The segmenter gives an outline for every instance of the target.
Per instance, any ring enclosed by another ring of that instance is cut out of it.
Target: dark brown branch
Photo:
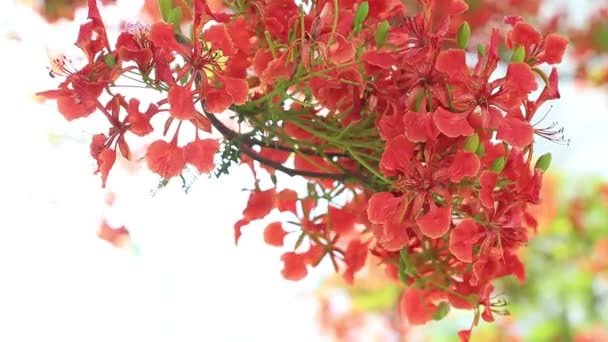
[[[239,137],[240,141],[250,146],[259,146],[272,149],[290,152],[296,152],[312,156],[327,157],[331,158],[336,157],[348,157],[348,155],[342,152],[322,152],[311,149],[303,148],[295,148],[283,145],[272,141],[268,142],[263,141],[253,138],[249,135],[244,134],[240,134],[236,132],[231,130],[226,127],[226,132],[221,132],[225,137],[230,140],[236,137]],[[218,123],[225,127],[221,122]]]
[[[217,129],[226,139],[240,141],[243,146],[241,152],[256,161],[292,176],[301,176],[314,178],[335,179],[333,180],[344,181],[350,178],[361,178],[358,175],[345,173],[328,173],[318,172],[299,170],[287,167],[274,161],[261,156],[251,148],[254,146],[259,145],[257,140],[248,137],[237,133],[227,127],[213,114],[204,113],[209,120],[213,127]],[[286,148],[293,152],[293,150],[288,147],[284,147]]]

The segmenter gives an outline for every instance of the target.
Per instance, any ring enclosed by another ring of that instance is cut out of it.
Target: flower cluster
[[[92,137],[91,151],[104,185],[117,158],[131,159],[130,140],[159,131],[150,121],[158,121],[165,138],[150,143],[144,158],[150,170],[167,179],[178,177],[188,163],[202,173],[226,173],[235,161],[250,167],[256,182],[241,219],[235,224],[235,241],[241,236],[242,228],[277,211],[293,217],[290,221],[269,223],[262,236],[272,246],[284,246],[286,234],[296,233],[295,246],[282,255],[284,278],[298,281],[326,257],[349,283],[371,255],[387,268],[388,274],[407,288],[400,301],[401,312],[411,325],[445,317],[450,306],[474,310],[474,326],[480,317],[491,322],[495,313],[504,313],[501,301],[492,301],[493,280],[511,274],[525,280],[524,268],[516,254],[536,225],[527,205],[538,203],[542,177],[550,162],[550,154],[534,158],[534,135],[561,142],[561,130],[539,126],[538,110],[547,101],[559,98],[557,69],[553,68],[547,76],[542,67],[560,63],[568,41],[557,34],[542,35],[519,17],[506,17],[508,28],[504,40],[494,28],[487,43],[469,50],[470,25],[465,22],[455,28],[451,25],[469,8],[463,0],[419,0],[419,12],[412,14],[398,0],[324,0],[298,5],[291,0],[239,0],[210,7],[205,0],[194,0],[188,12],[168,1],[158,0],[163,20],[148,26],[127,23],[115,44],[111,45],[95,0],[89,0],[89,21],[81,26],[76,44],[84,53],[88,64],[76,69],[66,58],[54,60],[50,75],[66,77],[57,89],[39,93],[46,98],[57,100],[58,109],[68,121],[99,113],[107,119],[109,129]],[[117,92],[119,79],[140,81],[141,86],[161,93],[163,98],[142,108],[142,100]],[[309,184],[305,194],[277,184],[276,171],[305,178]],[[498,52],[501,40],[513,53],[503,72]],[[180,26],[186,12],[193,13],[191,29],[185,35]],[[260,179],[269,175],[275,186],[262,189]],[[224,137],[219,141],[210,134],[216,130]],[[471,330],[462,330],[461,337],[466,341]],[[189,141],[182,132],[194,132]]]

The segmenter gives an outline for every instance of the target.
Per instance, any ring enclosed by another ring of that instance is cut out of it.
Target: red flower
[[[169,90],[167,99],[170,106],[169,114],[176,119],[181,120],[187,120],[192,119],[197,112],[194,106],[192,95],[193,93],[190,89],[191,83],[189,83],[185,86],[180,86],[176,83],[171,86]]]
[[[448,137],[469,136],[474,133],[473,129],[466,120],[469,112],[459,113],[453,113],[439,107],[433,115],[433,120],[438,130],[442,133]]]
[[[464,177],[471,177],[476,176],[480,168],[480,161],[476,154],[472,152],[464,151],[458,151],[456,154],[454,159],[448,170],[448,174],[451,181],[455,183],[459,183]]]
[[[462,262],[471,263],[472,261],[473,246],[477,241],[479,237],[477,234],[477,226],[474,220],[468,218],[463,220],[454,228],[450,234],[449,249],[452,254]]]
[[[288,280],[297,281],[302,279],[306,277],[307,273],[307,267],[304,258],[302,254],[297,254],[293,252],[287,252],[282,255],[281,259],[284,264],[284,266],[281,272],[284,278]]]
[[[129,125],[129,131],[139,136],[144,136],[149,134],[154,130],[150,123],[152,116],[158,113],[158,109],[155,105],[151,104],[146,112],[147,113],[141,113],[139,110],[140,101],[136,99],[130,99],[128,106],[128,114],[125,120]]]
[[[400,311],[407,319],[410,324],[415,325],[421,325],[433,319],[433,315],[438,307],[429,301],[428,293],[420,289],[414,287],[410,287],[403,292],[400,301]]]
[[[345,234],[353,230],[356,222],[356,217],[350,210],[343,208],[338,208],[330,205],[328,211],[329,222],[330,222],[333,231],[338,234]]]
[[[264,231],[264,240],[268,245],[279,247],[283,246],[284,238],[288,233],[282,228],[281,222],[273,222],[266,227]]]
[[[450,206],[446,207],[440,207],[432,206],[428,213],[418,218],[416,221],[422,233],[428,237],[434,239],[439,238],[445,234],[449,230],[451,222],[451,218],[452,210]]]
[[[423,112],[419,113],[413,111],[409,111],[404,114],[403,119],[405,131],[405,136],[412,142],[425,142],[434,140],[438,136],[439,132],[436,127],[432,118],[432,113]]]
[[[166,179],[169,179],[173,177],[178,176],[186,165],[186,160],[183,149],[177,146],[175,141],[169,143],[163,140],[157,140],[148,147],[145,158],[149,169]]]
[[[270,213],[275,206],[276,197],[276,193],[274,187],[264,191],[252,191],[248,200],[247,205],[243,213],[244,218],[250,221],[263,218]]]
[[[494,189],[496,185],[498,177],[497,173],[490,171],[485,171],[480,175],[480,180],[481,188],[479,196],[480,201],[484,207],[489,208],[494,208]]]
[[[344,260],[347,267],[344,273],[343,278],[348,284],[352,285],[354,280],[354,274],[363,268],[365,264],[367,258],[368,252],[368,244],[363,242],[359,240],[351,240],[348,245],[345,252],[345,256]]]
[[[187,144],[184,148],[185,157],[187,162],[195,166],[199,172],[204,173],[210,172],[215,168],[214,161],[214,157],[219,149],[219,143],[214,139],[206,139],[202,140],[196,140]]]

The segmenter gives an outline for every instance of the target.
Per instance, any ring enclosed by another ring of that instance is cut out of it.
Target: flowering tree
[[[86,64],[77,68],[66,58],[55,59],[49,74],[66,78],[56,88],[38,94],[57,101],[58,109],[68,121],[101,114],[108,122],[92,140],[91,151],[104,187],[117,158],[133,159],[130,146],[133,140],[161,130],[165,138],[150,143],[144,157],[149,169],[167,180],[178,177],[188,164],[202,173],[226,174],[234,163],[246,164],[256,179],[243,215],[234,226],[236,243],[243,227],[275,210],[293,215],[290,221],[270,223],[264,231],[264,242],[282,248],[287,233],[299,235],[294,246],[285,247],[283,277],[298,281],[326,257],[350,284],[369,257],[382,264],[387,274],[405,288],[399,303],[401,314],[412,325],[443,318],[451,307],[471,310],[475,314],[471,326],[458,334],[465,341],[480,318],[489,321],[504,313],[503,302],[492,298],[494,280],[512,274],[524,282],[526,270],[516,254],[537,224],[528,206],[539,202],[542,176],[550,164],[551,155],[534,156],[534,136],[560,141],[562,131],[541,126],[544,102],[559,98],[557,69],[546,66],[560,63],[568,41],[558,34],[542,34],[518,17],[506,17],[504,37],[495,27],[476,48],[469,48],[470,25],[461,19],[469,6],[462,0],[421,0],[412,9],[395,0],[294,2],[289,0],[207,2],[200,0],[179,2],[158,0],[162,20],[149,25],[127,24],[115,43],[111,45],[95,0],[88,0],[88,21],[81,25],[76,44],[86,56]],[[142,100],[119,93],[121,80],[135,81],[163,99],[142,105]],[[276,171],[307,180],[307,193],[298,193],[288,184],[278,184]],[[511,53],[502,70],[498,46],[504,43]],[[271,178],[274,187],[262,188],[262,179]]]

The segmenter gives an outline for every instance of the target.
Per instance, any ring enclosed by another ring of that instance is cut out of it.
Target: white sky
[[[329,268],[313,272],[305,281],[298,283],[284,281],[280,275],[280,250],[262,245],[262,226],[246,228],[238,248],[233,245],[233,225],[245,205],[246,195],[239,190],[251,186],[246,171],[217,181],[201,178],[187,197],[177,186],[166,189],[153,198],[148,193],[157,181],[144,170],[135,170],[136,176],[114,170],[110,177],[110,187],[118,193],[116,208],[109,212],[105,207],[97,176],[90,175],[94,168],[88,154],[88,136],[96,131],[94,123],[67,123],[55,110],[54,103],[40,105],[31,101],[32,92],[53,88],[57,82],[46,75],[47,49],[79,53],[71,47],[78,30],[74,23],[52,28],[23,8],[7,5],[0,13],[0,65],[2,69],[2,132],[0,136],[0,180],[4,181],[0,189],[0,341],[131,341],[304,341],[319,340],[315,323],[315,305],[311,292]],[[604,149],[608,147],[607,132],[608,127],[607,100],[604,92],[578,88],[562,82],[562,100],[553,104],[550,121],[559,120],[572,140],[570,147],[542,143],[541,150],[554,152],[554,168],[573,174],[607,174],[608,164]],[[114,248],[97,238],[95,232],[103,215],[129,227],[139,251],[138,255]],[[140,1],[120,1],[122,8],[102,12],[109,26],[116,18],[136,18]],[[20,43],[6,39],[6,32],[18,32],[23,39]]]

